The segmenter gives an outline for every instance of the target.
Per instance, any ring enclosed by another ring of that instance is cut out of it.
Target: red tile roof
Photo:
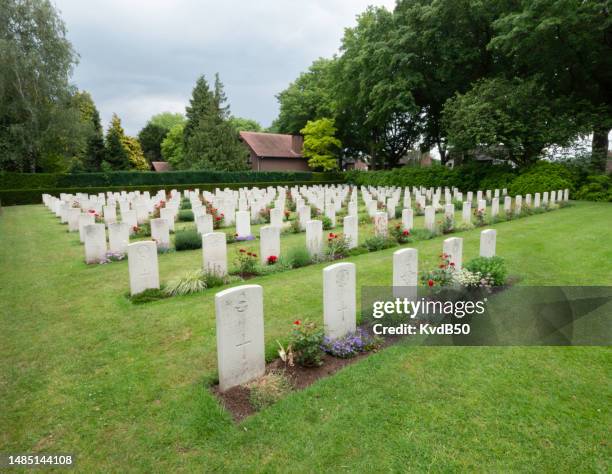
[[[170,164],[166,162],[152,162],[151,164],[156,172],[171,171]]]
[[[257,156],[262,157],[291,158],[303,158],[302,153],[303,137],[298,135],[252,132],[241,131],[240,136],[243,140]]]

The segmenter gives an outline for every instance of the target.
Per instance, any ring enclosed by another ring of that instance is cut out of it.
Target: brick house
[[[241,131],[239,135],[241,140],[247,147],[249,151],[249,163],[254,171],[309,171],[307,159],[302,156],[303,137],[299,135],[252,132]]]

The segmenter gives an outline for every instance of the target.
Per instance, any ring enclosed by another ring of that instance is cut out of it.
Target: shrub
[[[191,201],[188,199],[184,199],[181,201],[181,205],[180,207],[181,209],[186,210],[192,209]]]
[[[422,272],[420,277],[422,284],[431,288],[434,287],[442,287],[449,286],[453,281],[453,274],[455,270],[455,264],[450,262],[449,255],[444,253],[439,256],[440,260],[438,267],[433,270]]]
[[[257,254],[249,251],[241,247],[238,251],[236,261],[237,270],[238,274],[242,277],[249,275],[253,275],[257,274]]]
[[[464,266],[466,269],[474,273],[479,273],[484,277],[490,278],[495,286],[503,285],[505,283],[507,275],[507,271],[504,259],[498,256],[494,257],[477,257],[467,262]]]
[[[249,399],[253,407],[257,410],[261,410],[275,403],[281,399],[293,389],[289,378],[280,371],[272,371],[247,385],[250,390],[249,395]]]
[[[371,252],[373,251],[377,251],[389,248],[395,246],[396,242],[392,239],[382,236],[372,236],[365,240],[363,245],[367,250]]]
[[[295,220],[291,221],[290,230],[293,233],[299,233],[302,231],[298,219],[296,218]]]
[[[322,351],[321,347],[324,335],[323,330],[318,327],[316,323],[306,320],[303,321],[297,320],[293,323],[293,329],[291,337],[290,347],[294,354],[294,360],[300,365],[307,367],[316,367],[322,365]]]
[[[355,333],[349,334],[341,338],[334,340],[325,337],[322,344],[322,350],[335,357],[344,358],[350,358],[355,356],[359,353],[378,349],[382,343],[382,338],[375,336],[369,334],[361,328],[358,328]]]
[[[188,273],[184,276],[168,283],[164,290],[165,293],[169,296],[175,296],[186,295],[203,291],[206,287],[206,284],[203,278],[203,272],[200,270]]]
[[[327,245],[325,251],[326,256],[331,260],[334,260],[339,258],[343,258],[347,256],[349,248],[349,241],[344,235],[340,234],[328,233]]]
[[[178,220],[182,222],[190,222],[194,221],[194,215],[192,210],[180,210],[178,213]]]
[[[441,234],[448,234],[453,232],[454,230],[454,218],[449,216],[444,216],[443,220],[440,223],[439,229]]]
[[[259,211],[259,216],[260,220],[264,223],[270,223],[271,218],[270,215],[271,208],[272,207],[268,206]]]
[[[413,229],[411,232],[412,238],[415,240],[429,240],[433,238],[437,235],[436,233],[426,229]]]
[[[136,237],[150,237],[151,233],[150,224],[147,222],[133,227],[133,236]]]
[[[308,251],[305,247],[298,247],[291,249],[288,253],[288,260],[292,268],[298,268],[306,266],[312,263],[311,257]]]
[[[411,235],[409,230],[403,229],[402,224],[398,224],[391,227],[389,231],[390,235],[395,239],[397,243],[401,244],[411,242]]]
[[[331,219],[329,217],[325,216],[323,216],[322,219],[322,226],[323,230],[329,230],[333,228],[333,224]]]
[[[530,167],[515,179],[509,187],[509,191],[510,195],[519,195],[534,194],[537,192],[543,193],[543,192],[568,188],[573,190],[572,176],[565,166],[557,163],[552,163],[541,161]]]
[[[197,249],[201,248],[202,244],[202,239],[200,235],[195,229],[186,229],[184,230],[177,230],[175,234],[175,249],[179,251]]]
[[[148,302],[155,301],[166,298],[168,296],[163,289],[147,289],[147,290],[129,297],[132,303],[137,304],[143,304]]]
[[[591,175],[586,178],[586,184],[580,187],[580,188],[574,197],[579,200],[598,201],[603,201],[612,202],[612,177],[603,175]]]

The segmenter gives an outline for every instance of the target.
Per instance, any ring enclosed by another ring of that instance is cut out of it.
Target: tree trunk
[[[437,146],[440,156],[441,164],[445,166],[448,160],[448,155],[447,150],[445,146],[443,146],[441,142],[437,142]]]
[[[607,163],[609,142],[608,136],[611,129],[598,127],[594,129],[592,141],[592,163],[595,168],[600,171],[605,172]]]

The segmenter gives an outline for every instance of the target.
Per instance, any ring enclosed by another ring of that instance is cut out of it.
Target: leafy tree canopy
[[[333,119],[324,118],[314,121],[308,121],[305,127],[300,131],[304,136],[303,154],[308,160],[308,166],[315,170],[333,171],[338,169],[338,163],[337,154],[341,147],[341,141],[335,137],[336,130]]]

